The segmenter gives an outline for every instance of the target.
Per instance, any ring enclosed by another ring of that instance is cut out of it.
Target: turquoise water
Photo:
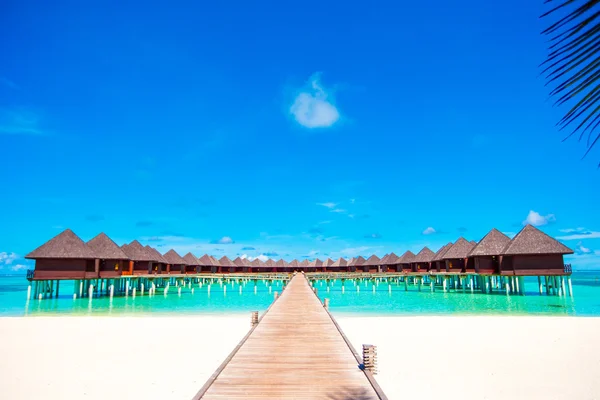
[[[600,271],[574,272],[572,278],[574,298],[539,295],[536,277],[525,281],[525,296],[498,294],[465,293],[452,291],[445,293],[439,290],[433,293],[425,285],[420,293],[415,286],[409,285],[409,291],[405,291],[403,284],[392,284],[391,294],[387,283],[382,283],[374,288],[371,281],[361,281],[358,292],[353,282],[347,281],[343,292],[341,280],[332,283],[328,292],[326,282],[320,281],[315,284],[321,298],[330,298],[330,310],[335,314],[382,315],[553,315],[600,316]],[[159,289],[154,297],[145,296],[114,297],[111,302],[109,297],[72,299],[73,283],[61,282],[60,298],[26,301],[27,281],[23,276],[0,277],[0,316],[27,316],[60,314],[89,315],[133,315],[156,314],[171,315],[188,314],[241,313],[266,310],[273,300],[273,293],[281,290],[282,282],[274,282],[270,293],[267,284],[259,281],[256,294],[251,281],[239,293],[239,284],[228,284],[226,293],[219,284],[213,284],[209,294],[206,284],[200,289],[196,284],[193,295],[187,287],[178,296],[177,289],[172,286],[166,298]]]

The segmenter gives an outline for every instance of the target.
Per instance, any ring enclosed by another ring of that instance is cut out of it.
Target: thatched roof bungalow
[[[154,274],[158,274],[167,273],[167,266],[168,262],[167,261],[158,250],[146,244],[145,248],[150,254],[154,256],[150,266],[150,271]]]
[[[151,273],[152,269],[152,265],[156,258],[153,254],[136,240],[135,240],[130,243],[121,247],[130,260],[129,268],[127,272],[124,270],[122,274],[125,275],[142,275]]]
[[[162,256],[167,262],[167,272],[170,274],[181,274],[185,273],[185,261],[175,250],[171,249]]]
[[[218,261],[219,265],[221,266],[221,270],[218,272],[225,272],[234,273],[236,270],[236,265],[226,256],[222,256]]]
[[[312,272],[321,271],[323,267],[323,263],[319,258],[313,259],[315,260],[310,261],[307,267],[307,272]]]
[[[500,264],[502,259],[501,254],[503,251],[511,241],[509,237],[493,227],[477,245],[472,248],[468,255],[470,261],[472,260],[474,267],[474,271],[477,273],[487,275],[496,274],[500,274],[501,268]]]
[[[348,268],[350,272],[354,272],[358,270],[362,270],[362,266],[366,260],[365,261],[365,257],[359,256],[354,258],[348,263]]]
[[[217,259],[207,254],[205,254],[199,258],[200,268],[200,273],[217,273],[221,271],[221,266]]]
[[[187,254],[183,256],[183,258],[185,262],[185,272],[186,274],[191,273],[199,273],[200,271],[200,262],[196,256],[195,256],[190,252],[187,253]]]
[[[246,260],[238,256],[232,261],[235,265],[235,272],[248,272],[250,267],[249,262]]]
[[[383,272],[397,272],[397,266],[396,262],[399,258],[396,254],[392,252],[381,259],[380,262],[382,269]]]
[[[86,272],[86,278],[112,278],[121,276],[124,267],[128,267],[129,263],[129,259],[122,249],[104,233],[101,233],[86,243],[87,245],[92,251],[97,258],[95,268],[97,267],[99,271],[94,271],[94,276],[90,276],[90,274]]]
[[[397,265],[397,271],[407,272],[411,272],[412,270],[412,263],[415,257],[415,255],[412,251],[408,250],[394,263]]]
[[[435,255],[436,254],[427,247],[424,247],[414,258],[411,263],[412,267],[412,271],[418,273],[427,273],[430,268],[430,264],[432,260]]]
[[[275,262],[275,268],[274,272],[287,272],[288,266],[287,262],[285,260],[281,259],[279,259],[279,260]]]
[[[34,280],[49,279],[82,279],[86,276],[86,271],[94,272],[96,255],[83,241],[69,229],[67,229],[47,242],[31,252],[24,258],[35,260]]]
[[[291,271],[299,270],[300,268],[300,264],[297,259],[293,259],[288,265],[288,270]]]
[[[527,225],[512,239],[502,251],[501,274],[522,276],[533,275],[542,276],[561,275],[571,272],[565,271],[563,256],[566,254],[573,254],[573,250],[531,225]]]
[[[348,271],[348,261],[341,257],[340,258],[332,263],[327,269],[327,271],[336,272],[344,272]]]
[[[362,265],[363,271],[366,272],[380,272],[380,260],[378,256],[374,255],[371,255]]]
[[[449,243],[443,246],[437,251],[432,259],[431,264],[430,271],[437,272],[441,272],[446,270],[445,262],[442,258],[445,253],[451,248],[453,244],[454,243],[450,242]]]
[[[472,243],[461,237],[447,250],[441,258],[445,263],[445,268],[442,272],[457,274],[457,273],[474,272],[474,263],[472,259],[470,264],[468,266],[468,255],[475,246]]]

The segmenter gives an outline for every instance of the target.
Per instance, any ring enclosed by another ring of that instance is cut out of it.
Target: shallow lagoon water
[[[543,315],[600,316],[600,271],[573,272],[572,279],[574,298],[540,295],[536,278],[526,278],[524,296],[514,295],[508,296],[502,292],[489,294],[454,291],[445,293],[440,290],[432,293],[429,286],[423,286],[421,293],[414,285],[409,285],[409,290],[405,292],[403,283],[391,285],[391,293],[387,283],[380,283],[373,293],[373,284],[369,281],[360,281],[360,291],[356,290],[354,282],[346,280],[343,292],[341,279],[331,283],[328,292],[326,281],[315,282],[320,298],[330,298],[330,309],[334,314],[381,315]],[[104,315],[123,316],[155,314],[166,315],[232,313],[245,313],[256,310],[263,311],[272,303],[275,290],[281,292],[282,281],[274,282],[270,294],[267,283],[259,281],[254,294],[254,282],[248,282],[240,291],[237,283],[227,285],[227,292],[218,284],[213,284],[209,294],[206,284],[201,288],[195,285],[193,295],[187,287],[178,295],[177,288],[172,287],[166,297],[159,290],[155,296],[149,297],[146,292],[144,296],[128,297],[115,296],[112,301],[107,297],[95,297],[91,301],[86,297],[72,300],[73,282],[61,282],[59,298],[26,301],[27,281],[24,276],[0,277],[0,316],[79,315]]]

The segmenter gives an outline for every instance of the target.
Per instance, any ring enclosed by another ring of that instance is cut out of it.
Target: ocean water
[[[540,295],[538,291],[537,278],[525,278],[525,296],[498,293],[488,294],[450,291],[445,293],[440,290],[432,293],[428,286],[423,286],[421,293],[412,284],[406,292],[403,284],[392,284],[390,293],[388,283],[381,283],[373,289],[372,281],[359,281],[360,291],[353,282],[346,279],[344,291],[340,279],[330,283],[329,290],[325,281],[314,282],[320,298],[330,298],[330,309],[334,314],[377,315],[549,315],[600,316],[600,271],[573,272],[572,279],[574,298]],[[115,296],[112,301],[107,297],[94,297],[91,301],[86,297],[72,300],[73,282],[61,282],[59,298],[27,301],[26,296],[28,283],[24,276],[0,276],[0,316],[79,315],[135,315],[158,314],[166,315],[232,313],[243,313],[266,310],[273,300],[275,290],[280,292],[283,283],[279,281],[274,282],[270,292],[267,282],[258,281],[256,294],[253,282],[248,282],[240,292],[238,283],[228,284],[225,292],[220,284],[213,284],[209,293],[205,284],[201,289],[195,284],[193,295],[187,287],[179,294],[174,286],[165,297],[160,289],[155,296],[149,297],[146,292],[144,296],[128,297]]]

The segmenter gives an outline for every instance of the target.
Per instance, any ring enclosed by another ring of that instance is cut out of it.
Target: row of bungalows
[[[386,254],[381,260],[375,254],[366,259],[361,256],[349,259],[340,258],[336,260],[329,258],[323,261],[319,259],[287,262],[283,259],[262,261],[258,258],[251,260],[239,257],[232,261],[226,255],[218,259],[206,254],[199,258],[190,253],[182,257],[172,249],[163,254],[150,246],[144,246],[136,240],[120,247],[105,234],[101,233],[86,243],[70,230],[66,230],[30,253],[25,258],[36,260],[31,279],[87,279],[142,275],[216,273],[290,273],[295,271],[336,273],[341,272],[385,273],[438,274],[527,275],[557,275],[571,272],[562,259],[564,255],[574,253],[571,249],[531,225],[527,225],[512,239],[496,229],[492,229],[480,242],[473,242],[462,238],[443,246],[435,252],[425,246],[417,255],[408,250],[399,257],[395,253]]]

